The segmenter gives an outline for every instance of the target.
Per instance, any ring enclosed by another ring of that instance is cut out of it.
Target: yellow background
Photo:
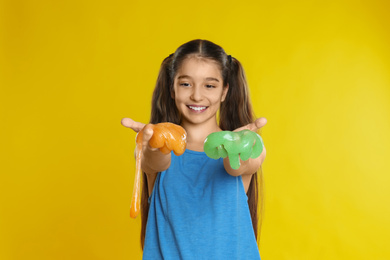
[[[196,38],[208,39],[222,45],[227,52],[241,61],[246,70],[256,114],[269,120],[262,133],[267,150],[267,157],[263,167],[265,178],[265,212],[260,247],[262,259],[390,259],[389,239],[390,229],[390,165],[390,59],[389,2],[377,0],[345,1],[144,1],[106,0],[98,1],[0,0],[0,148],[0,259],[9,260],[30,259],[141,259],[139,243],[140,219],[133,220],[128,216],[134,173],[134,133],[120,125],[121,117],[129,117],[146,123],[149,119],[151,95],[161,61],[183,43]]]

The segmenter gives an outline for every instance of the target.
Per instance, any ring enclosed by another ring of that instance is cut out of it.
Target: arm
[[[259,157],[255,158],[256,159],[249,158],[248,160],[244,161],[240,160],[240,167],[237,169],[233,169],[230,164],[229,159],[227,156],[223,161],[225,169],[230,175],[235,176],[247,175],[251,176],[252,175],[259,169],[262,164],[264,160],[266,155],[266,151],[265,147],[264,147],[262,152]],[[239,128],[234,131],[236,132],[247,129],[256,132],[261,128],[268,122],[265,118],[259,118],[254,121],[254,122]]]
[[[233,176],[250,175],[254,174],[260,167],[264,160],[266,155],[266,154],[265,146],[260,156],[254,159],[250,158],[248,160],[244,161],[240,160],[241,165],[240,166],[237,170],[233,169],[230,164],[229,159],[228,157],[224,158],[223,161],[225,169],[229,174]]]
[[[121,122],[123,126],[130,128],[137,133],[143,130],[142,139],[137,141],[137,144],[139,141],[141,146],[137,145],[136,147],[141,147],[140,156],[141,167],[142,171],[146,173],[149,195],[150,196],[153,189],[157,173],[166,170],[170,166],[171,158],[170,153],[164,154],[157,148],[152,148],[149,144],[150,139],[153,135],[153,131],[150,124],[146,125],[142,123],[134,121],[129,118],[123,118]],[[137,157],[137,148],[134,155]]]
[[[153,148],[149,145],[149,141],[153,134],[153,130],[148,127],[151,125],[146,125],[144,131],[142,142],[141,168],[143,172],[145,172],[147,180],[149,197],[151,195],[158,172],[161,172],[169,168],[171,161],[171,153],[164,154],[157,148]]]

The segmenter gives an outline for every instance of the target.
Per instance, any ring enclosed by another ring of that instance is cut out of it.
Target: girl
[[[226,53],[220,46],[205,40],[194,40],[184,44],[162,62],[152,100],[152,106],[150,123],[171,122],[182,126],[187,131],[187,148],[183,155],[177,156],[172,153],[166,155],[149,146],[148,142],[153,134],[150,124],[145,125],[127,118],[122,119],[122,124],[138,132],[144,127],[142,159],[141,166],[144,173],[144,181],[141,203],[142,226],[141,233],[141,246],[143,250],[143,259],[260,259],[257,243],[258,216],[257,212],[258,196],[258,182],[257,172],[265,157],[265,148],[259,158],[242,161],[240,168],[235,170],[230,167],[228,158],[215,160],[208,158],[203,150],[203,144],[207,136],[211,133],[224,130],[234,131],[246,129],[257,131],[266,124],[265,118],[254,120],[245,74],[240,62]],[[216,121],[219,110],[219,123]]]

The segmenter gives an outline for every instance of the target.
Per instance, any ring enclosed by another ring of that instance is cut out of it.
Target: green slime
[[[224,158],[228,157],[230,162],[230,166],[234,169],[238,169],[240,165],[240,159],[244,161],[248,160],[250,158],[255,158],[259,157],[263,150],[263,142],[261,137],[256,133],[252,131],[248,130],[243,130],[238,132],[225,131],[215,132],[208,135],[204,143],[204,151],[208,157],[213,159]]]

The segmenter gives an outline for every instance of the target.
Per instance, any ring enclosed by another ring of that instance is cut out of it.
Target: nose
[[[202,99],[202,94],[201,87],[199,86],[195,86],[192,88],[192,92],[190,98],[192,99],[190,100],[197,101],[201,101]]]

